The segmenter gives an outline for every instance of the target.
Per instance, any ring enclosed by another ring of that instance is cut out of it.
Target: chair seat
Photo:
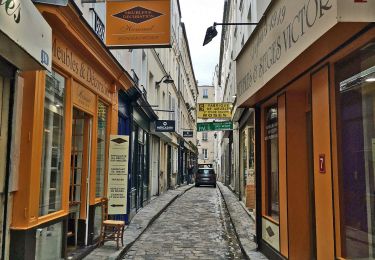
[[[125,222],[124,221],[110,220],[104,220],[103,223],[105,225],[109,225],[120,226],[124,226],[125,224]]]

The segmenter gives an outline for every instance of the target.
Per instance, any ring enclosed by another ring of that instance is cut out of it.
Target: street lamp
[[[157,86],[159,86],[161,82],[168,84],[170,83],[174,83],[174,81],[168,73],[167,75],[163,76],[161,80],[160,81],[156,81],[155,84]]]
[[[211,42],[214,37],[217,36],[218,32],[217,33],[216,26],[219,25],[256,25],[259,23],[218,23],[214,22],[213,26],[208,27],[206,31],[206,34],[204,39],[203,46],[204,46],[210,42]]]

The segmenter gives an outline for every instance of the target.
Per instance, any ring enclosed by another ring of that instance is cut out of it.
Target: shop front
[[[52,34],[52,70],[47,72],[41,71],[23,73],[24,81],[21,139],[21,162],[19,169],[18,191],[14,193],[13,215],[11,227],[10,259],[57,259],[69,257],[82,257],[99,238],[102,219],[102,209],[101,198],[107,196],[109,134],[118,134],[118,89],[128,89],[132,84],[131,78],[116,61],[82,17],[74,3],[70,2],[67,7],[58,7],[50,5],[37,5],[38,9],[53,29]],[[69,23],[69,27],[64,26]]]
[[[23,71],[50,70],[51,66],[50,59],[52,47],[52,32],[51,28],[36,8],[31,1],[8,1],[10,2],[0,4],[0,202],[0,243],[0,259],[9,259],[9,242],[10,238],[9,233],[11,222],[13,199],[13,195],[18,189],[17,180],[20,176],[18,172],[20,145],[20,136],[22,109],[23,84],[24,80],[20,74]],[[38,24],[37,28],[30,30],[30,24]]]
[[[257,237],[260,250],[273,259],[375,259],[374,228],[375,223],[374,172],[375,105],[374,101],[375,79],[375,25],[371,22],[375,21],[375,3],[370,1],[308,1],[300,0],[292,3],[282,0],[272,2],[261,22],[237,58],[237,88],[240,106],[255,108],[256,187]],[[239,143],[245,151],[247,142],[245,130]]]
[[[137,103],[133,103],[131,127],[131,146],[130,150],[132,155],[129,177],[129,192],[130,203],[129,220],[135,215],[138,210],[147,205],[150,199],[151,188],[150,183],[150,173],[151,169],[150,162],[151,161],[150,154],[151,144],[150,123],[157,119],[157,115],[153,111],[150,106],[144,98],[140,98]]]

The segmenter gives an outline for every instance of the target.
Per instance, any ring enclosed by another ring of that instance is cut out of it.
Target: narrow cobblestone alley
[[[208,187],[192,188],[173,203],[132,246],[124,257],[124,259],[245,259],[235,234],[226,208],[224,202],[218,189]]]

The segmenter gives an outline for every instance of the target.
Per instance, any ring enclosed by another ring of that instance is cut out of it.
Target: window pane
[[[65,85],[65,79],[61,76],[54,72],[51,73],[47,72],[46,77],[46,83],[44,107],[44,121],[43,142],[42,169],[40,183],[40,197],[39,214],[42,216],[57,211],[61,209],[61,177],[63,170],[63,152],[64,130],[64,107]]]
[[[267,165],[266,165],[267,199],[267,215],[273,219],[279,222],[279,200],[278,167],[278,123],[277,104],[267,109],[266,114],[266,131],[265,135],[266,147],[266,159]]]
[[[347,259],[375,259],[375,136],[375,48],[373,44],[364,48],[336,66],[336,83],[338,106],[338,122],[339,136],[340,190],[341,229],[343,256]]]
[[[106,140],[107,120],[107,113],[108,109],[106,105],[99,101],[98,104],[98,111],[97,144],[97,157],[96,180],[96,197],[104,197],[104,187],[105,165]]]

